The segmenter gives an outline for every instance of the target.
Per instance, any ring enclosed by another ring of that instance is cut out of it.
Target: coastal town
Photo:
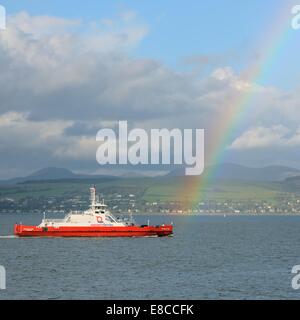
[[[280,196],[276,201],[272,200],[254,200],[256,199],[238,200],[229,199],[223,200],[218,200],[214,199],[204,200],[191,204],[187,202],[175,201],[146,201],[138,194],[127,193],[117,194],[106,195],[100,194],[100,198],[105,200],[111,211],[117,214],[171,214],[194,215],[215,215],[232,214],[236,215],[245,214],[256,215],[263,214],[300,214],[300,195],[287,193]],[[36,213],[40,212],[57,213],[65,213],[71,210],[82,210],[86,209],[89,203],[88,197],[84,194],[68,196],[28,197],[21,197],[17,199],[10,197],[4,197],[0,198],[0,213]]]

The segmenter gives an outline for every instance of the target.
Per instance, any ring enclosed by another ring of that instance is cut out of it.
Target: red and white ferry
[[[90,188],[91,198],[90,196],[91,203],[88,210],[81,212],[71,212],[62,219],[43,219],[41,224],[37,226],[28,226],[20,224],[16,224],[14,227],[14,235],[21,237],[136,237],[159,236],[157,237],[169,236],[173,234],[173,226],[164,224],[155,226],[145,225],[136,225],[133,220],[129,221],[115,218],[104,203],[99,201],[96,196],[96,191],[95,187]]]

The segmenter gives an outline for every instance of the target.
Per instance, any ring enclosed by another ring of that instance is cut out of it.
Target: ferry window
[[[114,221],[110,216],[107,216],[106,219],[111,222],[115,222]]]

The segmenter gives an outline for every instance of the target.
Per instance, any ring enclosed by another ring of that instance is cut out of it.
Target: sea
[[[300,290],[292,289],[293,266],[300,265],[300,216],[162,216],[156,215],[135,217],[136,222],[156,224],[174,222],[174,236],[163,238],[17,238],[13,236],[13,225],[17,222],[33,225],[40,223],[43,214],[0,214],[0,264],[6,268],[6,290],[0,290],[0,299],[48,299],[52,300],[69,299],[115,299],[119,300],[130,299],[242,299],[300,299]],[[48,218],[57,218],[57,215],[49,214]]]

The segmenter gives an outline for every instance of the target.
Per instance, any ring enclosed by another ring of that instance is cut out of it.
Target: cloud
[[[267,128],[268,127],[258,127],[252,128],[243,133],[242,135],[234,140],[229,148],[230,149],[240,150],[249,149],[266,148],[291,147],[300,146],[300,127],[294,132],[285,127],[281,125],[278,125]]]
[[[105,120],[115,120],[123,119],[135,121],[168,118],[173,115],[183,115],[207,109],[216,97],[221,100],[227,85],[231,80],[229,76],[221,82],[216,75],[221,73],[221,69],[207,80],[201,81],[191,75],[177,72],[151,59],[138,59],[130,57],[130,50],[144,38],[148,28],[137,22],[132,14],[130,19],[122,17],[120,21],[113,21],[112,27],[101,28],[102,22],[93,24],[92,27],[85,26],[82,22],[52,17],[35,17],[22,13],[11,18],[6,32],[0,34],[0,62],[1,66],[0,93],[3,101],[0,106],[0,113],[15,112],[26,113],[31,120],[36,121],[55,120],[59,119],[76,121]],[[76,28],[77,32],[73,32],[69,29]],[[229,69],[223,69],[229,74]]]
[[[79,26],[81,24],[80,20],[67,19],[58,17],[48,16],[33,16],[24,11],[17,14],[9,17],[8,22],[9,26],[22,32],[27,34],[38,35],[62,31],[63,32],[69,27]]]
[[[87,160],[96,159],[95,152],[96,151],[99,144],[93,139],[83,136],[75,138],[69,140],[69,143],[65,143],[60,146],[57,146],[53,151],[53,155],[55,158],[68,159],[83,160]]]
[[[137,19],[137,14],[127,13],[119,19],[112,19],[103,27],[103,21],[91,23],[87,26],[81,21],[64,19],[53,17],[31,16],[26,13],[21,13],[11,18],[6,32],[0,35],[0,63],[2,70],[0,81],[0,93],[3,102],[0,106],[0,113],[15,112],[26,113],[30,119],[36,121],[55,120],[59,119],[77,121],[106,120],[117,121],[125,118],[130,121],[168,120],[175,115],[184,117],[189,113],[192,120],[198,115],[203,123],[219,109],[227,98],[237,90],[249,90],[249,84],[238,76],[230,67],[217,68],[210,76],[200,79],[194,75],[175,71],[153,60],[133,58],[130,54],[131,47],[139,44],[146,35],[148,28]],[[74,27],[77,32],[72,32]]]
[[[83,122],[75,122],[70,126],[66,128],[65,127],[64,134],[67,136],[91,136],[95,137],[97,135],[96,134],[100,128],[99,124],[94,126],[90,124]]]
[[[234,73],[232,69],[233,68],[227,67],[223,67],[225,68],[219,68],[217,69],[212,73],[212,77],[218,80],[222,81],[228,79],[232,79],[234,77]]]
[[[255,93],[255,99],[245,120],[245,127],[252,128],[232,143],[231,150],[240,150],[275,144],[278,139],[284,140],[289,133],[284,128],[294,127],[299,123],[300,115],[299,110],[300,90],[296,89],[291,93],[282,92],[278,89],[250,83],[228,65],[220,66],[220,60],[203,55],[188,60],[193,68],[194,63],[202,65],[209,64],[212,68],[215,63],[219,66],[207,76],[191,72],[181,72],[174,70],[155,60],[136,58],[132,53],[135,48],[140,45],[150,31],[149,27],[141,20],[136,12],[125,12],[114,17],[105,17],[96,21],[83,21],[47,16],[33,16],[23,12],[9,18],[6,31],[0,33],[0,140],[2,176],[13,165],[22,170],[35,170],[37,166],[56,165],[86,169],[92,164],[96,165],[95,156],[96,148],[95,133],[104,126],[114,127],[118,120],[128,120],[131,126],[149,128],[205,128],[208,135],[213,134],[215,129],[211,124],[214,119],[224,116],[233,96],[251,91]],[[287,145],[291,147],[297,145],[298,138],[297,133],[292,137]]]
[[[135,11],[131,10],[126,10],[128,11],[124,11],[119,14],[121,18],[125,21],[130,21],[136,18],[137,17],[137,13]]]

